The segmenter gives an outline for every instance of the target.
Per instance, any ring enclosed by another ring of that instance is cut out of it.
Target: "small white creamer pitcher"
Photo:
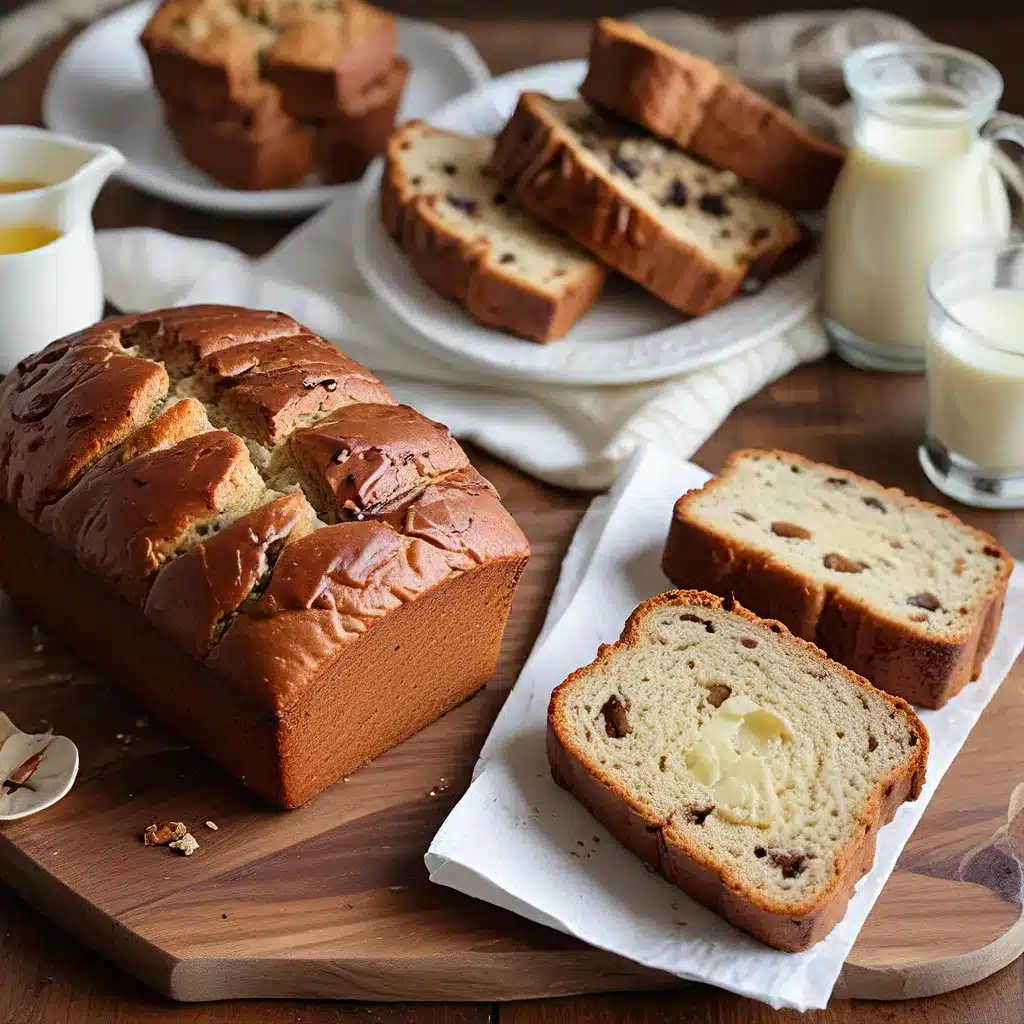
[[[102,317],[104,301],[100,269],[92,222],[92,208],[103,183],[125,162],[121,154],[111,147],[86,143],[37,128],[22,126],[0,126],[0,238],[36,237],[24,250],[0,248],[0,373],[10,372],[19,360],[57,338],[90,325]]]

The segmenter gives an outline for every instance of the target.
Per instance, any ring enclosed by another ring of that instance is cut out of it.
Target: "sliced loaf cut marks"
[[[542,226],[515,204],[485,170],[493,149],[493,139],[448,132],[420,122],[411,122],[398,128],[389,143],[381,196],[383,226],[402,247],[417,272],[437,290],[463,304],[470,315],[481,322],[534,341],[547,342],[563,336],[599,297],[606,275],[601,265],[575,246]]]
[[[258,600],[267,586],[278,559],[285,547],[310,533],[317,525],[314,511],[299,491],[276,498],[220,528],[216,533],[169,562],[158,573],[146,599],[145,614],[195,658],[201,661],[216,644],[233,618],[247,602]]]
[[[576,795],[613,834],[688,893],[771,946],[791,950],[805,949],[822,938],[842,917],[857,880],[872,866],[876,830],[891,819],[900,804],[921,794],[927,759],[928,735],[906,702],[877,690],[774,622],[766,621],[706,593],[677,590],[644,603],[631,616],[618,643],[602,648],[596,661],[570,676],[553,694],[549,709],[549,751],[556,780]]]
[[[666,574],[679,586],[698,586],[723,595],[732,593],[753,611],[776,618],[882,688],[923,706],[938,707],[978,674],[995,636],[1013,560],[991,536],[965,525],[951,513],[848,472],[782,452],[747,450],[733,453],[722,473],[702,489],[683,496],[677,504],[663,561]]]
[[[388,504],[403,501],[440,477],[469,466],[469,459],[445,426],[428,419],[409,407],[357,404],[333,413],[317,425],[294,432],[289,438],[288,453],[320,518],[329,523],[378,515]]]
[[[270,499],[265,484],[252,464],[242,439],[226,431],[213,431],[186,438],[170,448],[153,451],[124,464],[89,475],[65,497],[45,509],[39,525],[59,543],[76,554],[86,567],[113,585],[129,602],[141,606],[155,574],[163,565]]]
[[[556,100],[538,93],[523,93],[513,115],[497,139],[490,168],[530,212],[680,311],[694,315],[709,313],[737,293],[747,276],[766,276],[801,239],[799,225],[787,211],[744,186],[732,172],[719,171],[670,146],[663,144],[626,122],[603,115],[579,100]]]

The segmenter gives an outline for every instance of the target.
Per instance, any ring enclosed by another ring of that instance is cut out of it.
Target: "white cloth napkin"
[[[546,710],[551,690],[572,670],[591,661],[599,644],[616,640],[628,613],[641,601],[667,588],[659,565],[670,510],[677,496],[708,478],[701,469],[649,451],[639,456],[610,494],[586,516],[565,561],[544,630],[481,752],[473,783],[438,832],[425,858],[432,880],[496,904],[625,957],[687,979],[706,982],[781,1007],[807,1009],[824,1007],[859,931],[943,775],[1024,646],[1024,569],[1015,569],[999,635],[981,676],[941,711],[920,711],[932,739],[927,781],[921,799],[900,809],[893,823],[880,830],[874,869],[861,880],[844,919],[827,938],[805,953],[789,954],[769,949],[729,925],[648,870],[550,778],[544,746]]]

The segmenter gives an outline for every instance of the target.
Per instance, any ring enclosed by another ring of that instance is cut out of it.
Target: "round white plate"
[[[127,159],[119,176],[139,189],[165,199],[212,212],[256,216],[300,215],[317,209],[356,185],[325,186],[312,179],[305,185],[289,189],[246,191],[225,188],[188,162],[165,127],[159,101],[152,87],[148,64],[137,38],[157,5],[147,0],[127,7],[88,27],[64,52],[50,76],[43,102],[44,123],[51,129],[92,142],[115,146]],[[413,66],[399,115],[400,120],[422,117],[488,79],[488,70],[466,37],[422,22],[399,19],[398,50]]]
[[[622,278],[612,277],[599,301],[564,338],[544,346],[476,324],[458,304],[439,295],[417,276],[401,251],[380,227],[378,196],[382,166],[379,160],[367,173],[358,191],[354,233],[355,258],[370,288],[411,330],[409,339],[449,362],[472,365],[500,377],[580,385],[626,384],[665,379],[738,353],[800,321],[815,304],[821,268],[817,259],[808,259],[754,294],[738,297],[708,316],[681,321],[680,314]],[[587,67],[582,60],[544,65],[498,77],[435,112],[428,120],[451,130],[482,134],[496,134],[513,111],[521,91],[535,90],[559,97],[573,97]]]

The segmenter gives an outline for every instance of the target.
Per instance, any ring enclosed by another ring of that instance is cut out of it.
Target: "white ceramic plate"
[[[141,190],[175,202],[213,212],[254,216],[293,216],[316,210],[355,185],[325,186],[313,179],[297,188],[249,192],[225,188],[186,161],[164,124],[159,101],[152,87],[147,61],[137,39],[156,5],[148,0],[125,8],[89,27],[68,47],[55,66],[46,89],[43,106],[44,123],[53,130],[117,147],[128,161],[119,176]],[[398,51],[410,61],[413,69],[398,118],[422,117],[488,79],[488,70],[466,37],[422,22],[399,19]]]
[[[379,223],[378,192],[382,168],[379,161],[366,174],[358,195],[354,234],[355,258],[372,291],[413,330],[409,339],[451,362],[468,363],[501,377],[580,385],[626,384],[664,379],[731,356],[787,328],[805,316],[815,304],[820,273],[819,260],[807,259],[788,274],[774,280],[754,295],[740,296],[708,316],[681,321],[678,313],[621,278],[613,277],[597,305],[562,339],[543,346],[477,324],[455,303],[437,294],[417,276],[397,245],[384,232]],[[539,66],[499,77],[436,111],[428,120],[452,130],[483,134],[495,134],[512,112],[521,92],[535,89],[559,97],[573,97],[585,72],[585,61],[571,61]]]

